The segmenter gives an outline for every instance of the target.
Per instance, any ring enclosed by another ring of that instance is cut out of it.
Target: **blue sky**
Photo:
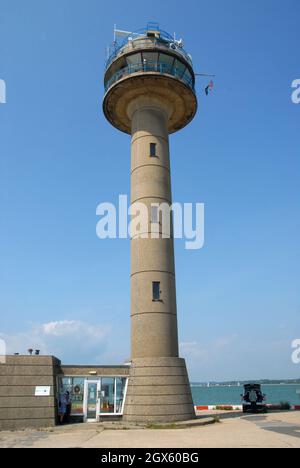
[[[176,242],[176,257],[179,331],[182,355],[187,358],[191,379],[206,380],[300,377],[300,367],[291,363],[291,341],[300,337],[300,247],[299,134],[300,106],[291,102],[291,82],[300,77],[298,45],[300,8],[299,0],[222,0],[175,2],[170,0],[145,2],[61,0],[0,0],[0,76],[7,84],[7,103],[0,106],[0,262],[0,332],[11,352],[26,352],[28,347],[40,347],[70,363],[119,363],[129,356],[130,323],[129,318],[129,240],[99,240],[96,236],[96,206],[103,201],[117,202],[119,194],[129,194],[130,138],[109,126],[101,112],[105,50],[112,37],[114,22],[122,29],[133,30],[146,26],[148,21],[158,21],[162,28],[184,39],[186,49],[192,54],[195,71],[216,73],[215,89],[208,98],[202,91],[208,81],[198,80],[199,111],[191,125],[171,138],[171,156],[174,202],[205,202],[205,247],[198,251],[186,251],[182,241]]]

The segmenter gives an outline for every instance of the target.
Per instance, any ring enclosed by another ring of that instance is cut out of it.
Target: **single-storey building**
[[[118,419],[122,417],[127,389],[129,372],[129,365],[111,366],[93,366],[63,365],[60,360],[53,356],[27,356],[15,355],[6,357],[5,363],[0,364],[0,430],[12,430],[28,428],[49,427],[56,425],[58,421],[59,406],[61,397],[66,391],[70,392],[71,408],[71,420],[81,422],[94,422],[109,418]]]

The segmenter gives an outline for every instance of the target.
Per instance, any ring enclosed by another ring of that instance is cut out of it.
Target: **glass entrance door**
[[[92,381],[86,380],[85,385],[85,400],[84,411],[85,421],[90,422],[94,422],[98,421],[99,417],[99,403],[100,381]]]

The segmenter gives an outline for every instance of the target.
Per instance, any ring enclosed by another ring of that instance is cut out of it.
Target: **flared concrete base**
[[[123,420],[128,422],[157,423],[163,423],[190,420],[195,418],[195,414],[185,360],[178,358],[158,358],[146,359],[134,359],[130,368],[128,390],[125,404]]]

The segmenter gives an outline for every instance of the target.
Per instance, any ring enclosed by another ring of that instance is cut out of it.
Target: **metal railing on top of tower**
[[[149,23],[147,28],[143,28],[131,33],[125,34],[122,40],[115,38],[114,42],[109,48],[108,57],[105,63],[105,68],[107,69],[113,61],[119,54],[122,48],[123,48],[129,43],[137,39],[149,38],[148,34],[151,29],[151,23]],[[157,27],[157,32],[159,33],[159,37],[155,38],[154,42],[157,46],[162,45],[174,50],[180,54],[192,65],[192,58],[190,54],[186,52],[183,46],[182,41],[178,41],[168,33],[164,31]]]
[[[105,84],[105,92],[115,83],[120,80],[130,75],[138,73],[142,73],[153,72],[157,73],[170,75],[176,78],[181,81],[195,92],[194,79],[187,67],[183,70],[168,64],[158,61],[152,62],[142,62],[133,64],[123,68],[116,72]]]

